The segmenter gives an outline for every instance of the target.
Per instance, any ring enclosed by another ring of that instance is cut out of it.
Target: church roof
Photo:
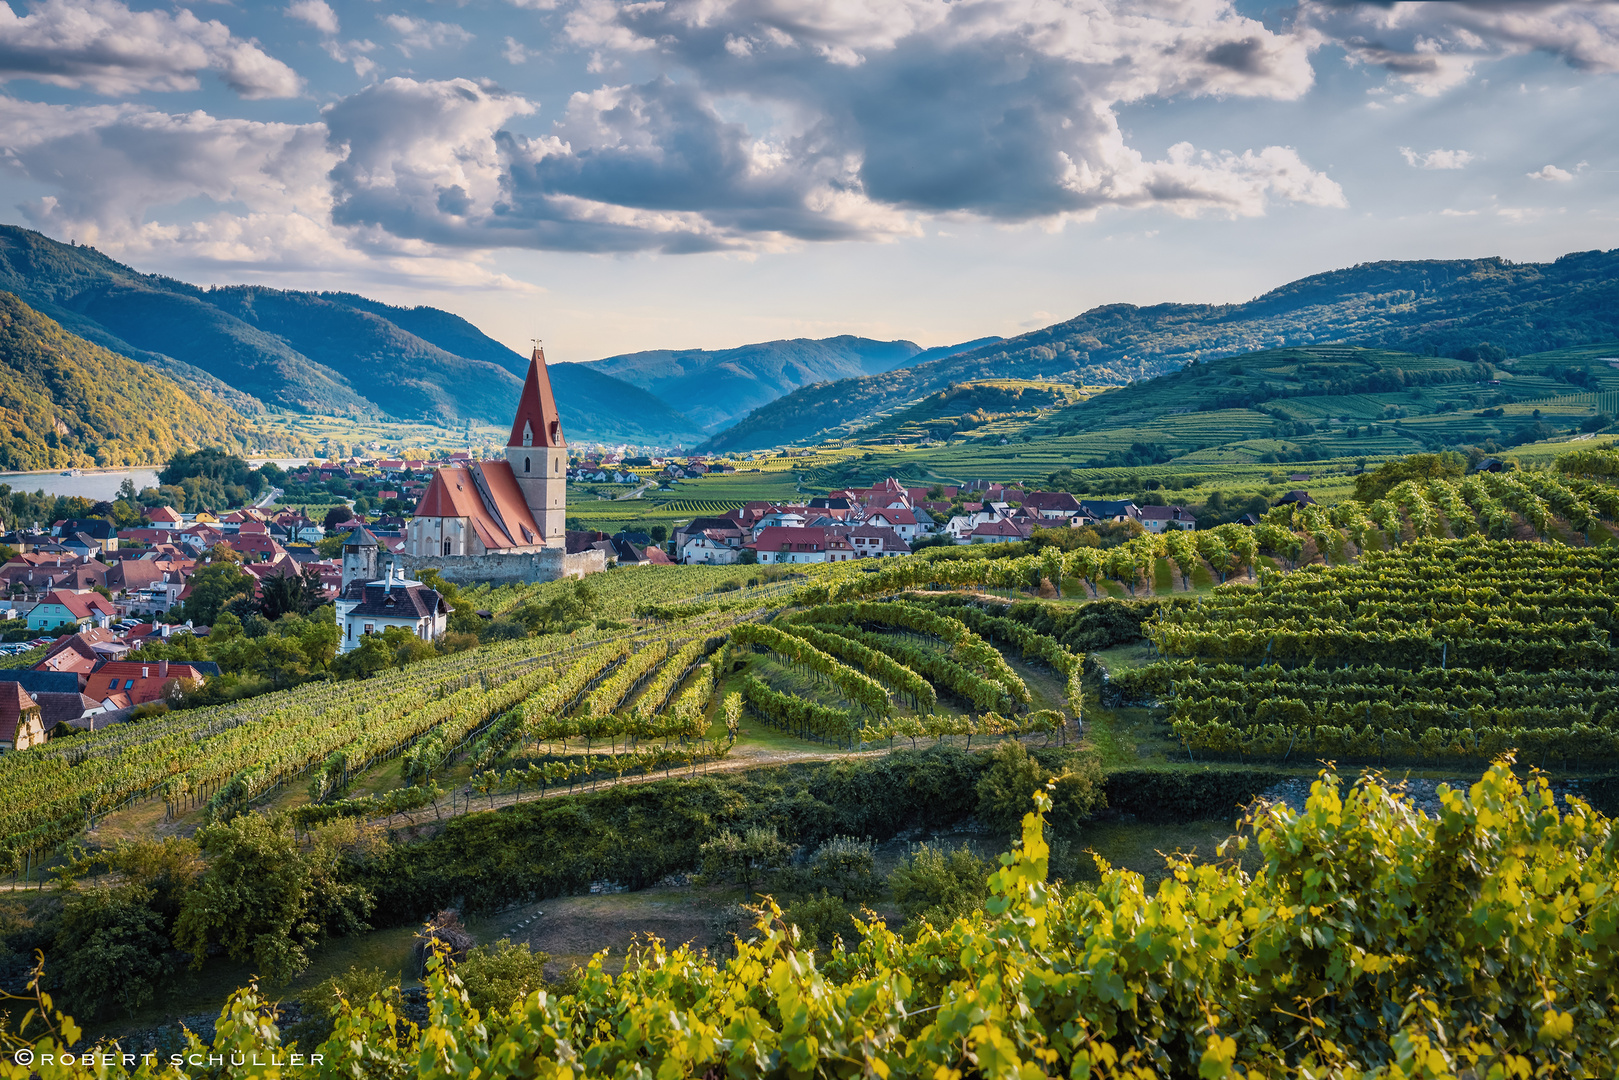
[[[467,518],[487,550],[531,546],[542,543],[541,535],[508,461],[475,462],[466,468],[450,467],[436,471],[414,514],[419,518]]]
[[[561,427],[556,401],[550,382],[542,349],[535,346],[507,446],[564,447],[566,443]],[[531,439],[524,440],[525,426],[531,434]]]

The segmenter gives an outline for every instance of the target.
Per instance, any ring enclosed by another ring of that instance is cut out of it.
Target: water
[[[52,496],[80,496],[96,501],[110,501],[115,498],[123,481],[129,478],[137,491],[158,485],[158,471],[150,469],[121,469],[123,470],[86,471],[80,476],[60,476],[60,470],[49,472],[0,473],[0,484],[7,484],[15,491],[34,493],[41,490]],[[250,459],[255,466],[273,460],[283,469],[307,463],[306,459]]]

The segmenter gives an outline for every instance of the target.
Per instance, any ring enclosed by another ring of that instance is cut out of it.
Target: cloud
[[[1570,181],[1574,178],[1573,174],[1552,164],[1547,164],[1543,168],[1526,174],[1530,178],[1539,180],[1557,182],[1565,182]]]
[[[284,13],[289,17],[307,24],[326,35],[335,35],[339,33],[340,26],[337,14],[325,0],[296,0],[287,6]]]
[[[445,45],[463,44],[474,39],[473,35],[461,26],[449,23],[428,21],[401,15],[387,15],[383,20],[400,38],[398,45],[400,52],[407,57],[412,56],[414,51],[429,51]]]
[[[1550,55],[1577,69],[1596,72],[1619,72],[1619,7],[1599,0],[1457,0],[1390,3],[1346,3],[1341,0],[1303,0],[1295,10],[1292,29],[1299,38],[1342,46],[1352,63],[1383,69],[1392,81],[1425,96],[1433,96],[1466,82],[1480,64],[1535,51]]]
[[[528,53],[525,47],[513,37],[506,36],[503,43],[502,56],[510,65],[521,65],[527,62]]]
[[[1476,159],[1476,155],[1468,151],[1436,149],[1424,154],[1420,154],[1407,147],[1401,147],[1399,151],[1409,166],[1427,170],[1454,170],[1464,168]]]
[[[116,257],[207,274],[226,272],[236,279],[292,274],[306,287],[315,279],[340,284],[345,274],[362,273],[417,286],[427,282],[473,287],[526,288],[482,265],[483,252],[444,251],[376,229],[333,226],[331,171],[340,164],[342,152],[330,145],[325,123],[285,124],[213,117],[203,112],[173,115],[126,103],[83,107],[44,104],[0,97],[0,144],[9,148],[2,167],[38,181],[55,181],[55,192],[20,207],[31,225],[51,235],[93,244]],[[168,210],[183,205],[178,222]]]
[[[100,95],[119,96],[146,90],[180,91],[197,89],[199,71],[214,70],[239,96],[256,99],[293,97],[302,91],[302,81],[290,67],[263,52],[256,42],[236,38],[221,21],[202,21],[188,11],[133,11],[117,0],[46,0],[21,17],[0,0],[0,80],[29,79],[69,88],[87,87]]]

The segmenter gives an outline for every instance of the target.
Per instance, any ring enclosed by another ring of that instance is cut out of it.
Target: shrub
[[[800,936],[800,947],[825,952],[832,950],[836,941],[841,938],[853,939],[856,934],[855,924],[843,900],[824,891],[818,897],[803,900],[785,909],[781,917],[783,922],[798,929]]]
[[[876,873],[874,846],[870,839],[862,841],[846,836],[835,836],[821,845],[810,858],[808,865],[808,878],[813,885],[846,901],[869,899],[877,894],[879,883]]]
[[[987,878],[989,866],[964,845],[952,852],[927,844],[915,845],[889,875],[889,884],[896,903],[906,919],[907,932],[914,934],[924,922],[941,928],[959,917],[977,911],[987,895]]]
[[[491,945],[478,946],[470,950],[455,967],[473,1006],[481,1012],[503,1007],[525,998],[531,993],[545,985],[544,968],[550,957],[546,952],[535,952],[526,944],[515,944],[505,938]]]

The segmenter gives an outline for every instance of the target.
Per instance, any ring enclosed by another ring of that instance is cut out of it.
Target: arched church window
[[[529,473],[531,470],[530,462],[530,458],[525,457],[524,462],[524,469],[525,473]]]

